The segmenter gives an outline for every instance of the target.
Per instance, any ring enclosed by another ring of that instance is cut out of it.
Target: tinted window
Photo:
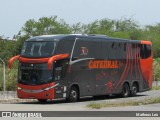
[[[54,53],[55,48],[56,44],[57,43],[50,41],[52,42],[48,41],[31,41],[33,42],[27,41],[29,42],[25,42],[22,49],[21,54],[22,56],[29,57],[48,57],[53,55]]]
[[[62,65],[61,67],[57,67],[55,68],[55,72],[54,79],[55,81],[63,79],[61,78],[62,76]]]
[[[75,40],[70,40],[66,39],[68,40],[60,40],[58,43],[56,51],[56,54],[64,54],[68,53],[70,56],[71,53],[74,41]]]
[[[54,70],[53,73],[53,79],[54,81],[63,80],[67,72],[67,68],[68,64],[67,66],[67,60],[60,60],[56,61],[53,65]]]
[[[18,82],[23,84],[32,85],[37,85],[44,84],[52,82],[52,71],[48,70],[47,65],[46,63],[40,64],[34,64],[20,63],[19,66],[19,73]]]
[[[140,53],[141,59],[145,59],[150,57],[151,55],[151,45],[143,44],[141,44],[140,47]]]
[[[120,42],[110,42],[109,41],[108,46],[109,54],[108,52],[109,55],[109,59],[125,59],[126,57],[126,43]]]

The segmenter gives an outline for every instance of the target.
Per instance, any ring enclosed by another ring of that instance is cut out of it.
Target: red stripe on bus
[[[129,47],[128,51],[129,55],[128,59],[129,63],[126,74],[125,75],[124,79],[126,79],[126,77],[128,74],[130,70],[131,66],[131,50],[129,45],[128,49]],[[122,84],[122,83],[121,82],[121,84]]]
[[[142,74],[142,72],[140,66],[140,58],[139,60],[140,56],[140,48],[138,48],[138,70],[140,74],[142,80],[144,78]]]
[[[120,83],[123,79],[125,74],[128,67],[128,56],[129,58],[128,50],[128,46],[126,52],[127,50],[126,54],[127,52],[126,57],[126,65],[121,77],[119,81],[116,85],[114,89],[116,89],[119,85]]]
[[[130,62],[131,60],[130,64],[131,62],[130,71],[130,79],[132,77],[132,73],[133,65],[133,55],[132,48],[132,44],[130,47],[130,53],[131,55]]]
[[[138,55],[137,48],[138,50],[138,45],[136,45],[135,54],[135,68],[136,76],[136,80],[138,79],[137,66],[138,62],[137,59],[138,61],[137,53]]]

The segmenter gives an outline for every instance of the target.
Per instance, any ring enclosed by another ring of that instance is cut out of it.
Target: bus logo
[[[88,66],[90,69],[99,69],[99,68],[103,69],[104,67],[104,69],[109,68],[107,69],[115,68],[119,68],[119,65],[117,60],[90,60]]]
[[[81,55],[87,55],[88,53],[88,48],[86,47],[81,47],[81,51],[82,51]]]

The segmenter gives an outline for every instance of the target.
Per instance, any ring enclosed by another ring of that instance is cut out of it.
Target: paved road
[[[85,106],[91,102],[97,102],[95,103],[107,102],[109,103],[131,101],[144,100],[150,98],[160,97],[160,90],[157,91],[150,91],[142,93],[139,93],[136,97],[124,98],[117,98],[113,96],[105,98],[100,99],[96,99],[96,100],[90,97],[81,99],[81,101],[80,102],[72,103],[67,103],[63,100],[57,101],[50,101],[46,104],[40,104],[36,101],[30,102],[17,102],[5,103],[0,103],[0,111],[160,111],[160,104],[153,104],[147,105],[133,106],[117,107],[113,107],[98,109],[90,109]],[[84,118],[78,117],[79,118],[69,117],[64,117],[62,118],[58,117],[60,118],[55,118],[54,119],[59,120],[64,120],[62,119],[69,120],[106,120],[106,118],[104,117],[88,117]],[[130,120],[143,120],[144,118],[138,117],[130,118],[124,117],[126,118],[120,117],[121,118],[108,117],[107,120]],[[150,117],[146,117],[145,116],[145,120],[149,120],[151,119]],[[158,118],[156,117],[157,118],[152,118],[154,120],[159,120],[159,116]],[[48,119],[52,119],[54,118],[47,118]],[[14,119],[17,120],[17,118]],[[37,119],[40,120],[40,118]],[[43,117],[42,119],[44,119]]]
[[[136,97],[122,98],[118,98],[113,96],[99,99],[93,99],[92,97],[82,98],[80,102],[72,103],[67,103],[63,100],[60,100],[50,101],[46,104],[41,104],[36,101],[30,102],[19,102],[3,103],[0,104],[0,111],[6,111],[10,110],[15,111],[89,111],[94,109],[87,108],[86,105],[92,102],[99,103],[107,102],[108,103],[122,102],[131,101],[146,100],[144,99],[151,98],[160,97],[160,90],[154,91],[149,91],[142,93],[138,93]],[[105,108],[99,110],[102,110],[121,110],[141,110],[159,110],[160,112],[160,108],[159,104],[155,105],[150,105],[142,106],[124,107],[116,107],[116,109],[114,107],[112,108]],[[95,110],[97,110],[96,108]]]

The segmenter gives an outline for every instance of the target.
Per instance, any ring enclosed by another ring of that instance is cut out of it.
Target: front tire
[[[76,102],[78,100],[79,96],[77,88],[73,86],[73,88],[72,86],[69,93],[69,97],[67,99],[68,102]]]

